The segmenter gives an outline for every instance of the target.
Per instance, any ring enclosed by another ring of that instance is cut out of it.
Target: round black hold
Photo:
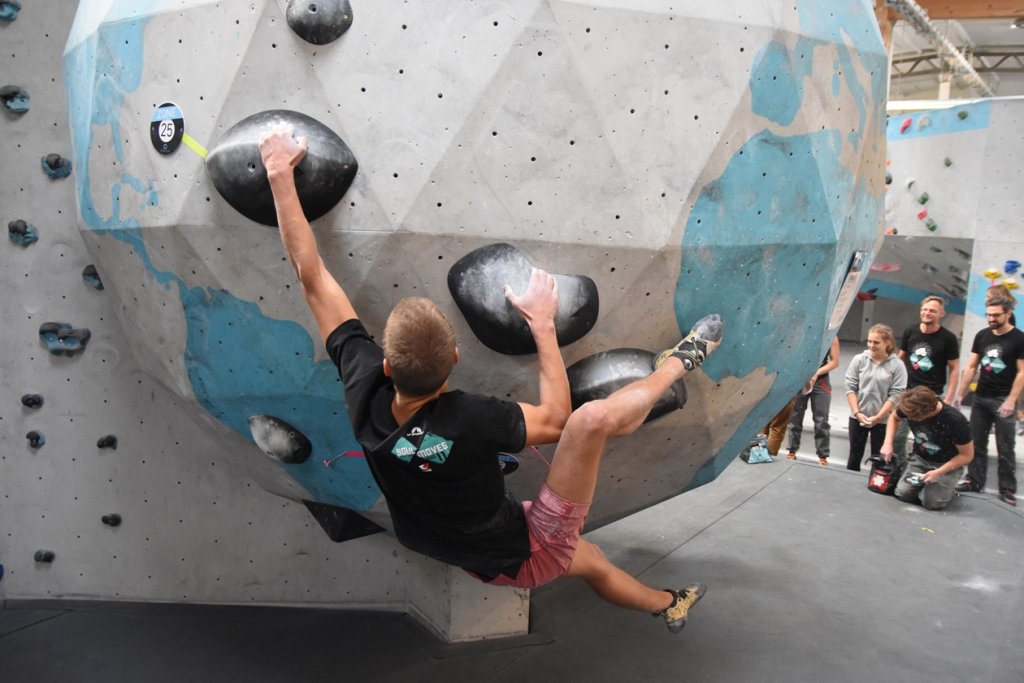
[[[28,439],[30,448],[39,449],[41,446],[45,444],[45,438],[40,432],[33,430],[26,434],[26,438]]]
[[[107,435],[100,438],[97,442],[97,448],[107,448],[111,449],[116,450],[118,443],[116,435]]]
[[[352,22],[352,10],[348,0],[289,0],[286,9],[286,20],[290,28],[301,38],[307,42],[317,45],[323,45],[333,42],[348,30]]]
[[[327,213],[341,200],[356,175],[358,165],[353,153],[342,139],[324,124],[302,113],[286,110],[269,110],[249,116],[231,127],[206,157],[206,168],[215,187],[224,199],[243,215],[264,225],[277,226],[276,210],[258,146],[259,137],[272,125],[282,122],[293,124],[295,138],[304,137],[308,138],[308,151],[295,170],[296,189],[306,217],[311,221]]]
[[[122,519],[120,515],[116,513],[106,515],[102,516],[101,520],[103,524],[112,527],[116,527],[120,526]]]
[[[54,153],[50,153],[45,156],[45,162],[50,168],[54,170],[58,170],[66,161],[58,154]]]
[[[26,407],[36,409],[41,407],[44,402],[43,396],[38,394],[26,394],[21,397],[21,403]]]
[[[454,300],[473,332],[481,342],[494,351],[511,355],[536,353],[536,346],[527,324],[506,299],[503,289],[507,283],[515,293],[522,295],[529,284],[532,266],[526,255],[511,244],[499,243],[478,248],[462,257],[453,265],[448,274],[448,286]],[[593,280],[586,276],[553,274],[557,284],[559,301],[555,321],[557,339],[560,347],[575,342],[586,334],[596,322],[599,309],[598,289]]]
[[[885,178],[885,183],[886,185],[890,185],[892,183],[893,179],[891,173],[887,172],[886,171]]]
[[[40,549],[35,552],[34,557],[34,561],[41,563],[52,563],[55,558],[55,552],[48,550]]]

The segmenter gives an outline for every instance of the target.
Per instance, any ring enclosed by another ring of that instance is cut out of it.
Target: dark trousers
[[[849,421],[849,442],[850,448],[847,469],[860,472],[866,445],[870,436],[871,454],[880,453],[885,437],[885,421],[869,429],[861,426],[858,420],[851,417]]]
[[[797,396],[793,408],[790,424],[788,451],[796,453],[800,446],[804,417],[808,404],[810,404],[814,428],[815,451],[819,458],[828,458],[830,454],[830,425],[828,419],[831,400],[831,388],[828,376],[824,376],[818,380],[810,394]]]
[[[993,425],[995,429],[995,438],[998,457],[997,466],[999,491],[1017,492],[1014,424],[1016,419],[1013,414],[1005,418],[998,415],[998,410],[1006,398],[983,397],[975,395],[970,418],[970,427],[974,445],[974,459],[968,466],[968,476],[977,488],[984,488],[986,480],[988,463],[988,437]]]

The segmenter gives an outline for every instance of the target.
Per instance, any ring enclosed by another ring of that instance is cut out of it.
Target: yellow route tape
[[[182,142],[189,148],[202,158],[205,159],[208,153],[207,149],[186,133],[183,133]]]

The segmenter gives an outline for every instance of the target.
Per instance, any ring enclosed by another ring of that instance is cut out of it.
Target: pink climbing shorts
[[[569,569],[577,548],[581,530],[590,508],[590,504],[575,503],[562,498],[549,489],[545,483],[535,501],[527,501],[523,503],[530,541],[531,555],[521,566],[516,578],[500,575],[492,581],[491,585],[535,588],[565,575]]]

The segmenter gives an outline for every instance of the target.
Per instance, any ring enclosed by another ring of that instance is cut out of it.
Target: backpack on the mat
[[[871,464],[871,469],[869,473],[868,484],[869,490],[885,495],[892,495],[894,492],[901,473],[901,469],[894,458],[890,463],[886,463],[880,454],[873,454],[869,460]]]

